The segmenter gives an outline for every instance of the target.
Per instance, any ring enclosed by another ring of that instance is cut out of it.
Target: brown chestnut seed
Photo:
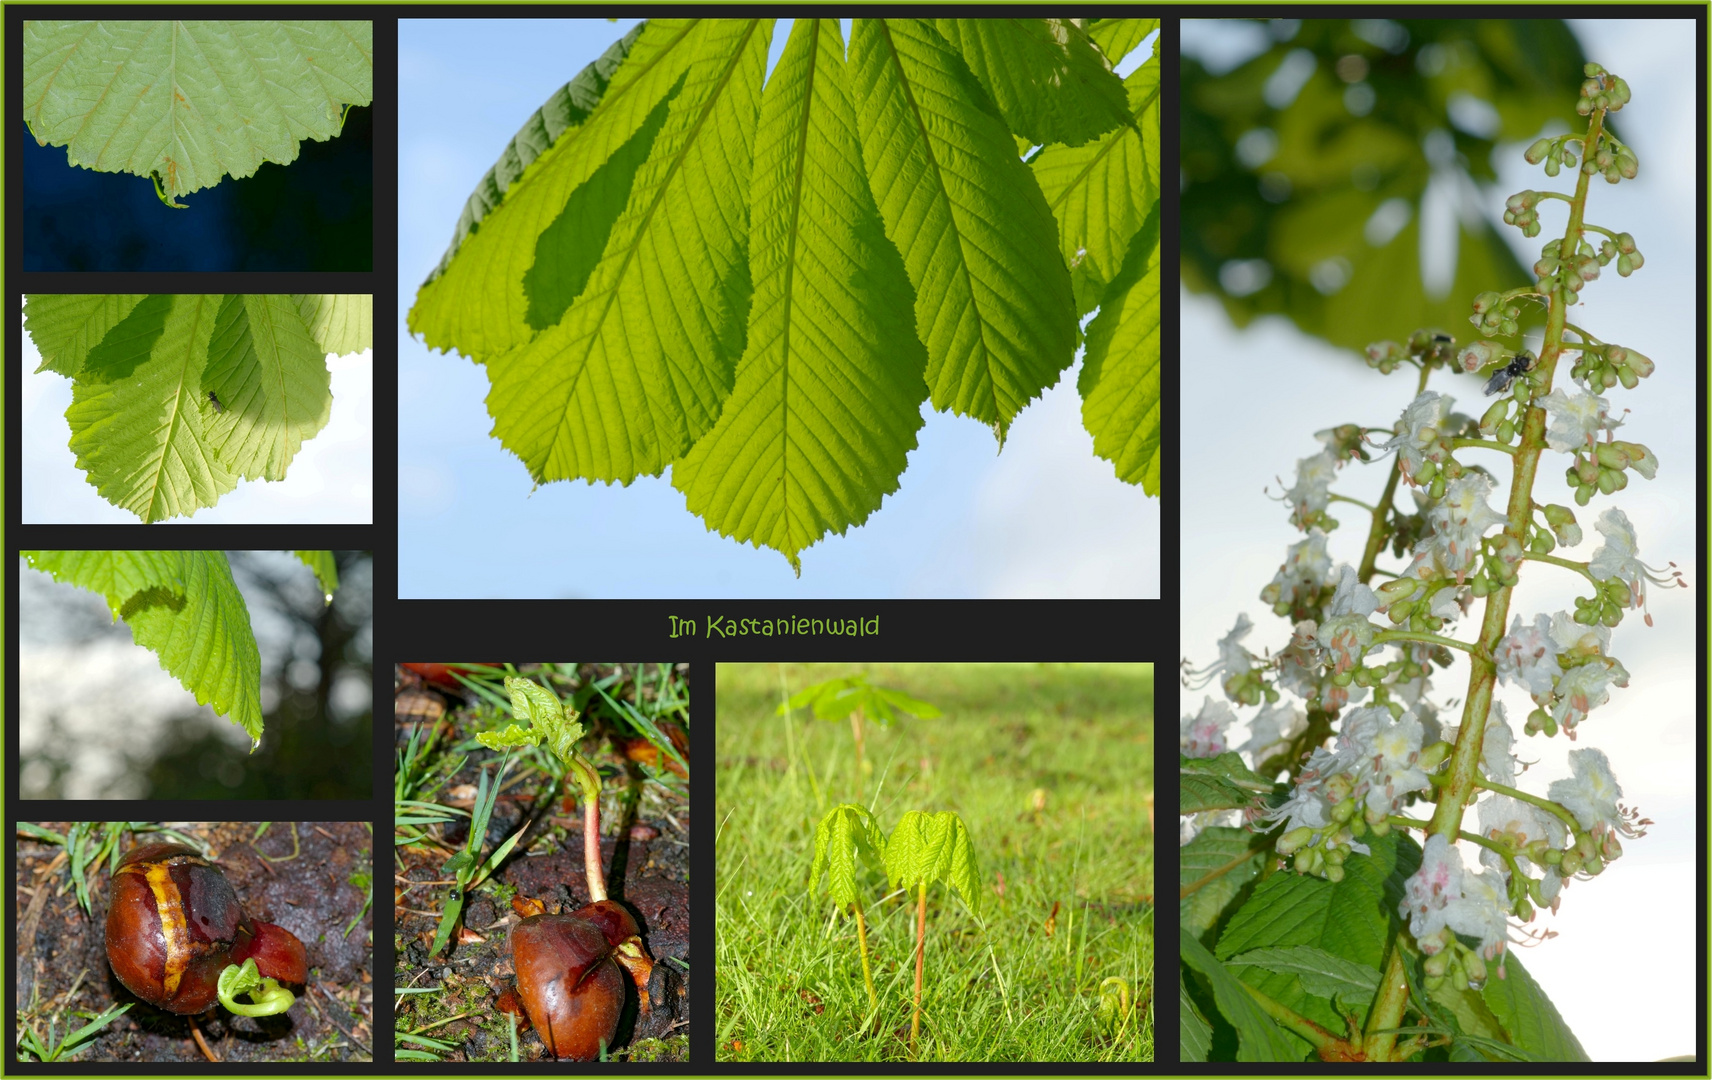
[[[647,973],[637,976],[637,963],[652,964],[641,945],[638,928],[628,911],[613,901],[601,900],[567,915],[538,915],[523,919],[512,933],[512,948],[517,977],[517,993],[549,1052],[559,1058],[581,1061],[598,1060],[602,1046],[611,1047],[624,1005],[625,970],[645,989]]]
[[[249,919],[222,872],[192,848],[173,843],[153,843],[137,847],[123,859],[113,878],[106,930],[108,959],[117,977],[137,998],[177,1014],[197,1014],[215,1003],[220,973],[228,966],[253,957],[262,976],[300,984],[307,980],[307,957],[301,942],[282,928]]]

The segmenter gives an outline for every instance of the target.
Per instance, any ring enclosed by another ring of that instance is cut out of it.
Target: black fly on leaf
[[[210,390],[208,393],[209,400],[217,413],[223,413],[224,407],[217,397],[214,391]]]

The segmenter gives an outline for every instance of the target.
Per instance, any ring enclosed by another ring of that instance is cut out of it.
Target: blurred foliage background
[[[1514,287],[1533,279],[1489,217],[1496,203],[1479,188],[1495,181],[1491,153],[1500,141],[1518,141],[1583,125],[1568,89],[1582,80],[1583,50],[1564,20],[1329,19],[1222,22],[1219,31],[1244,34],[1235,64],[1224,71],[1186,47],[1181,70],[1181,274],[1188,290],[1216,295],[1238,328],[1267,313],[1284,314],[1303,332],[1355,350],[1407,328],[1439,328],[1466,339],[1469,299],[1482,290]]]

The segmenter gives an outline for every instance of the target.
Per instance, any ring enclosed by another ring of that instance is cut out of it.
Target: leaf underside
[[[260,740],[263,722],[260,698],[260,661],[245,602],[232,577],[226,554],[216,551],[22,551],[29,564],[52,575],[55,580],[102,593],[114,615],[126,619],[136,643],[156,653],[162,666],[196,697],[197,703],[207,705],[245,730],[254,745]]]
[[[911,889],[940,882],[956,889],[969,909],[978,911],[981,894],[972,843],[965,825],[956,813],[948,811],[931,814],[909,810],[904,814],[886,842],[883,861],[891,886]]]
[[[29,21],[24,24],[24,115],[39,145],[67,146],[70,165],[156,178],[167,199],[215,185],[224,177],[247,178],[268,160],[285,165],[296,159],[302,139],[327,140],[340,133],[346,105],[368,105],[373,95],[372,26],[369,22],[159,21]]]
[[[842,533],[877,509],[884,494],[895,491],[921,424],[925,352],[914,334],[908,279],[897,253],[885,239],[876,206],[861,178],[861,154],[836,20],[799,20],[767,86],[760,119],[751,196],[749,250],[756,280],[746,351],[738,365],[736,387],[715,427],[673,466],[673,484],[685,493],[688,507],[725,536],[775,548],[800,571],[798,552],[828,533]]]
[[[996,105],[1011,130],[1034,145],[1061,144],[1076,147],[1131,121],[1123,85],[1085,32],[1068,19],[936,19],[933,26],[955,48]]]
[[[1113,463],[1119,480],[1140,485],[1149,496],[1161,492],[1160,275],[1159,214],[1156,204],[1145,228],[1139,233],[1123,268],[1106,291],[1098,314],[1088,326],[1086,349],[1078,384],[1083,400],[1083,424],[1093,437],[1096,455]]]
[[[516,134],[466,204],[449,248],[418,293],[407,323],[432,348],[458,351],[487,367],[493,433],[541,483],[562,479],[625,483],[665,471],[712,532],[780,551],[800,574],[800,553],[823,537],[862,523],[896,490],[921,426],[921,403],[978,420],[999,434],[1072,363],[1079,312],[1091,311],[1117,279],[1158,195],[1158,62],[1123,81],[1111,73],[1109,49],[1132,48],[1154,21],[1126,19],[1088,34],[1067,20],[856,20],[847,55],[834,21],[799,20],[776,70],[764,77],[772,20],[647,20],[561,88]],[[1084,420],[1124,480],[1157,486],[1157,426],[1135,447],[1122,429],[1138,402],[1123,381],[1156,372],[1139,404],[1157,414],[1157,273],[1151,297],[1112,288],[1119,309],[1102,337],[1106,375],[1085,383],[1097,399]],[[1049,145],[1046,164],[1033,169],[1018,157],[1016,126],[1082,146]],[[1138,364],[1124,350],[1151,337],[1156,355]]]
[[[826,896],[840,907],[861,903],[856,880],[856,861],[858,857],[875,869],[881,867],[886,843],[873,816],[864,808],[851,804],[841,804],[828,813],[817,825],[809,884],[811,900],[818,891],[823,872],[827,876]]]
[[[26,325],[43,356],[42,368],[73,375],[72,402],[66,413],[76,463],[104,498],[150,522],[188,515],[214,504],[242,478],[282,479],[298,447],[325,425],[331,410],[330,380],[323,345],[359,350],[370,347],[372,297],[363,296],[241,296],[155,294],[114,305],[97,296],[33,295],[26,298]]]
[[[692,57],[650,155],[636,173],[627,204],[612,226],[604,253],[561,321],[524,345],[488,359],[494,434],[528,465],[537,482],[579,477],[627,484],[640,475],[656,475],[713,425],[741,350],[750,289],[747,272],[726,272],[745,266],[750,157],[768,37],[754,21],[701,20],[690,31]],[[657,27],[652,23],[635,50],[639,53]]]
[[[868,178],[890,237],[902,255],[916,294],[916,323],[928,353],[926,376],[934,406],[994,426],[1001,439],[1014,417],[1070,364],[1075,345],[1076,323],[1068,274],[1062,261],[1039,256],[1057,246],[1057,227],[1038,185],[1015,153],[1012,136],[958,56],[931,25],[921,20],[856,20],[850,52]]]

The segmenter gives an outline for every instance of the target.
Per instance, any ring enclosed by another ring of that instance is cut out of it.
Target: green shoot
[[[591,900],[599,901],[607,898],[599,847],[599,800],[602,779],[593,764],[577,750],[577,743],[584,731],[576,712],[562,703],[553,693],[528,678],[506,677],[505,682],[516,718],[530,726],[511,724],[502,731],[478,733],[478,739],[491,749],[545,744],[580,787],[584,809],[584,835],[585,867]]]
[[[252,957],[241,965],[228,965],[220,974],[217,985],[217,995],[222,1005],[235,1014],[253,1017],[276,1015],[287,1011],[295,1000],[294,996],[274,979],[261,976],[255,961]],[[246,1004],[238,1001],[237,996],[246,993],[254,1004]]]

